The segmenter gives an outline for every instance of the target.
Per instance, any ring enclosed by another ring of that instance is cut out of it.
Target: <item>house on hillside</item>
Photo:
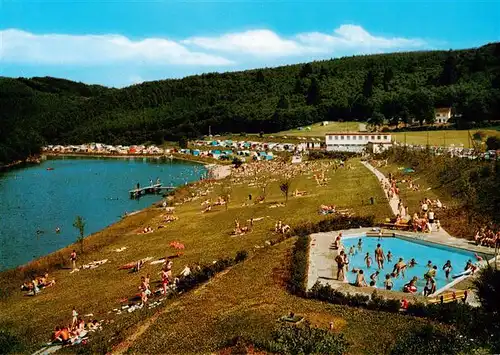
[[[444,108],[436,108],[435,111],[435,123],[440,124],[446,124],[451,117],[451,109],[450,107],[446,107]]]
[[[337,133],[328,133],[325,135],[326,145],[326,150],[328,151],[361,153],[365,151],[368,151],[372,153],[378,153],[391,147],[392,143],[391,135],[384,133],[366,133],[341,132]]]

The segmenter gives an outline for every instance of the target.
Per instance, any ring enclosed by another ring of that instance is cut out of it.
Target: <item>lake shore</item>
[[[20,271],[24,270],[40,268],[40,265],[44,265],[42,268],[52,269],[53,260],[60,259],[60,255],[69,253],[71,249],[77,247],[76,243],[71,243],[58,249],[40,256],[30,261],[12,268],[1,270],[0,273],[16,270]],[[147,215],[151,212],[157,211],[161,206],[161,200],[154,202],[143,208],[126,212],[113,222],[98,230],[87,235],[84,240],[89,241],[95,238],[99,239],[99,235],[105,234],[116,229],[123,222],[134,216],[143,215]],[[209,164],[191,159],[174,156],[173,159],[201,164],[206,168],[207,172],[205,176],[211,180],[219,180],[228,177],[231,173],[231,165],[222,165],[211,163]],[[104,154],[84,154],[74,153],[65,154],[53,153],[43,154],[52,157],[110,158],[124,159],[131,158],[139,158],[144,157],[148,158],[157,157],[159,158],[163,156],[157,155],[140,156],[134,155],[121,155],[123,156]],[[172,192],[173,194],[177,189],[201,182],[199,180],[195,180],[186,185],[182,184],[178,185]],[[42,161],[45,159],[42,155]]]

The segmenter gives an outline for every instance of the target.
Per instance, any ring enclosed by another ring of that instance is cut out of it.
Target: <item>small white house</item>
[[[451,108],[449,107],[445,107],[447,108],[436,108],[435,111],[435,123],[440,124],[446,124],[451,117]]]
[[[343,132],[337,133],[327,133],[325,137],[326,143],[326,151],[349,152],[361,153],[364,151],[369,151],[374,153],[378,153],[391,147],[392,143],[391,135],[386,133],[365,133]]]

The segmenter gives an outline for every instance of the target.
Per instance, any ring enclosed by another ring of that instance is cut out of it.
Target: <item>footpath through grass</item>
[[[290,171],[290,165],[281,165],[277,162],[258,163],[239,177],[230,181],[206,182],[182,189],[177,193],[178,199],[185,197],[192,200],[176,206],[175,213],[179,220],[166,224],[162,219],[165,211],[158,208],[151,208],[123,220],[86,240],[85,246],[90,252],[83,254],[78,261],[79,265],[95,260],[109,259],[107,263],[96,269],[70,273],[70,269],[58,269],[50,273],[50,279],[56,278],[55,286],[45,289],[35,297],[24,296],[19,287],[25,279],[22,271],[11,271],[0,274],[2,289],[0,304],[0,329],[8,329],[26,344],[26,351],[37,349],[41,343],[48,341],[54,326],[68,324],[71,319],[71,311],[74,306],[80,315],[93,314],[90,318],[112,322],[104,325],[111,330],[103,333],[115,339],[105,345],[113,344],[122,337],[121,331],[152,314],[149,310],[140,310],[130,314],[115,315],[109,311],[120,307],[120,300],[136,295],[140,282],[140,277],[150,273],[152,286],[159,282],[161,265],[151,265],[147,262],[139,274],[117,269],[121,265],[148,257],[158,258],[173,255],[177,252],[168,245],[174,240],[185,244],[184,254],[174,260],[173,273],[177,274],[187,265],[210,263],[214,260],[235,255],[238,250],[247,250],[252,254],[261,252],[266,240],[274,239],[274,224],[278,219],[293,227],[300,222],[321,220],[325,217],[317,213],[320,204],[334,204],[341,208],[346,208],[359,215],[375,215],[381,221],[391,213],[376,178],[355,159],[350,162],[352,169],[340,168],[335,171],[328,163],[321,161],[306,163],[294,167],[289,200],[285,207],[270,208],[278,203],[283,203],[285,199],[278,184]],[[207,199],[214,201],[226,190],[230,189],[230,201],[228,210],[223,206],[215,206],[210,212],[202,213],[201,202]],[[243,227],[251,217],[256,220],[252,231],[242,236],[230,236],[236,218]],[[243,285],[229,283],[224,292],[226,297],[240,297]],[[326,186],[318,186],[312,174],[324,174]],[[43,260],[33,264],[38,275],[44,274],[45,268]],[[261,194],[265,184],[266,197],[263,203],[254,204],[255,198]],[[290,197],[295,189],[308,192],[304,197]],[[151,226],[155,232],[148,234],[138,233],[146,226]],[[372,195],[378,203],[373,206],[368,203]],[[174,300],[182,305],[187,295]],[[70,247],[64,250],[69,259]],[[128,247],[119,253],[114,249]],[[225,309],[222,305],[219,309],[222,315]],[[248,198],[250,193],[253,197],[251,202]],[[156,228],[161,224],[165,227],[160,229]],[[242,328],[246,321],[241,319]],[[253,318],[249,312],[249,322]],[[293,305],[293,299],[287,298]]]

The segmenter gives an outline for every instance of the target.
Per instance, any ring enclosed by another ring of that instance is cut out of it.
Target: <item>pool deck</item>
[[[307,285],[308,290],[318,281],[323,284],[329,284],[332,288],[341,289],[353,293],[361,293],[370,294],[374,288],[358,288],[336,279],[337,267],[334,259],[338,252],[337,250],[331,250],[330,247],[339,231],[332,232],[317,233],[310,235],[309,263]],[[471,251],[487,257],[484,259],[489,259],[494,253],[493,249],[482,246],[478,246],[467,240],[453,237],[441,228],[441,231],[434,231],[430,233],[418,233],[388,230],[382,229],[383,236],[391,236],[398,235],[403,236],[409,239],[413,239]],[[361,228],[342,231],[344,238],[351,236],[358,236],[373,233],[373,228]],[[375,174],[381,183],[387,180],[383,174],[368,163],[362,162],[366,167]],[[394,198],[388,201],[394,214],[397,215],[397,209],[398,199]],[[408,298],[408,294],[390,291],[390,295],[404,295]],[[444,291],[457,283],[455,282],[438,291]],[[473,294],[470,298],[471,303],[475,303]],[[377,291],[385,291],[383,290],[377,289]],[[389,294],[386,291],[382,293]]]

